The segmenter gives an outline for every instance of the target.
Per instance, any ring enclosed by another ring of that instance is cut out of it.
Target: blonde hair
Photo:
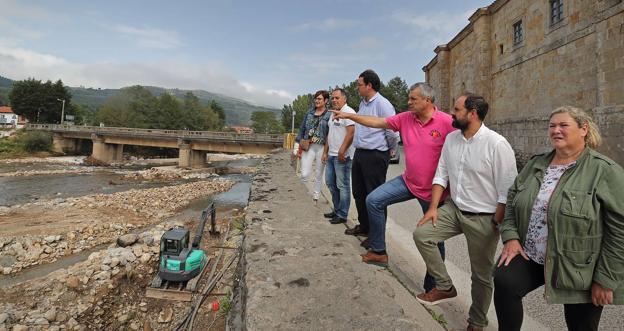
[[[554,115],[562,113],[567,113],[575,120],[579,127],[583,127],[583,125],[587,124],[588,131],[585,137],[585,142],[589,147],[594,148],[600,146],[602,142],[602,138],[600,134],[599,130],[597,126],[591,117],[584,111],[578,108],[571,106],[563,106],[558,108],[551,112],[549,119],[553,117]]]

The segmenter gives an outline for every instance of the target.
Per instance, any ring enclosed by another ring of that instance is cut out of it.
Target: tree
[[[270,111],[257,111],[252,113],[251,118],[252,123],[252,127],[256,133],[280,133],[283,131],[281,126],[274,113]]]
[[[77,125],[95,125],[95,112],[83,105],[75,104],[72,103],[68,110],[66,106],[66,113],[71,114],[75,116],[74,123]]]
[[[397,76],[388,81],[380,90],[382,95],[387,98],[394,107],[397,113],[399,113],[407,110],[407,101],[409,92],[409,88],[404,80]]]
[[[219,129],[221,129],[225,126],[226,118],[225,112],[222,106],[214,100],[213,99],[210,103],[210,107],[218,116],[219,121],[218,126]]]
[[[155,115],[150,124],[150,128],[163,128],[176,130],[180,130],[184,128],[184,119],[181,104],[175,97],[170,94],[165,92],[158,97]]]
[[[295,113],[295,130],[298,130],[303,120],[304,115],[311,109],[313,105],[313,101],[312,94],[306,94],[304,95],[300,95],[293,101],[291,105],[284,105],[281,112],[281,123],[283,128],[290,128],[292,124],[292,116],[293,110]]]
[[[357,112],[359,109],[359,105],[362,99],[360,95],[359,94],[357,87],[357,80],[355,80],[347,85],[343,83],[342,88],[344,89],[347,96],[347,104]]]
[[[99,122],[103,123],[107,126],[146,128],[154,128],[154,118],[158,116],[158,100],[145,88],[139,85],[121,89],[119,93],[108,98],[99,111],[96,117]]]
[[[10,102],[14,113],[26,117],[30,122],[39,123],[61,123],[62,104],[59,100],[65,99],[65,110],[68,115],[72,109],[71,96],[69,91],[63,84],[61,79],[54,83],[50,81],[43,83],[41,81],[32,78],[22,81],[15,81],[9,95]]]

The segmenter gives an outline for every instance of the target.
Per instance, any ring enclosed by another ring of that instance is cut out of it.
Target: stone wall
[[[488,125],[506,136],[516,151],[524,156],[548,150],[549,146],[547,138],[548,114],[554,109],[563,105],[573,105],[590,111],[599,125],[605,143],[599,150],[624,165],[624,19],[624,3],[620,0],[564,0],[564,19],[555,25],[550,25],[549,0],[498,0],[486,8],[479,9],[470,18],[470,23],[450,42],[435,49],[436,57],[423,69],[426,73],[427,80],[438,92],[438,103],[442,109],[449,111],[456,97],[466,90],[484,95],[490,104],[491,110],[486,121]],[[521,20],[523,27],[523,41],[517,44],[513,43],[513,24]]]

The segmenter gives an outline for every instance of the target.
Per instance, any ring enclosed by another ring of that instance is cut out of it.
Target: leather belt
[[[459,210],[463,215],[472,216],[490,216],[495,214],[496,213],[482,212],[471,212],[467,211]]]

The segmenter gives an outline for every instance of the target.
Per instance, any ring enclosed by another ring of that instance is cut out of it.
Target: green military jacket
[[[551,196],[547,212],[548,234],[545,268],[545,298],[548,303],[591,303],[591,282],[596,282],[607,288],[614,290],[614,304],[624,304],[624,170],[616,162],[589,148],[585,148],[575,164],[564,173]],[[553,151],[532,158],[519,174],[509,191],[504,221],[501,227],[501,237],[503,242],[517,238],[524,246],[532,208],[540,187],[545,171],[554,155]]]

